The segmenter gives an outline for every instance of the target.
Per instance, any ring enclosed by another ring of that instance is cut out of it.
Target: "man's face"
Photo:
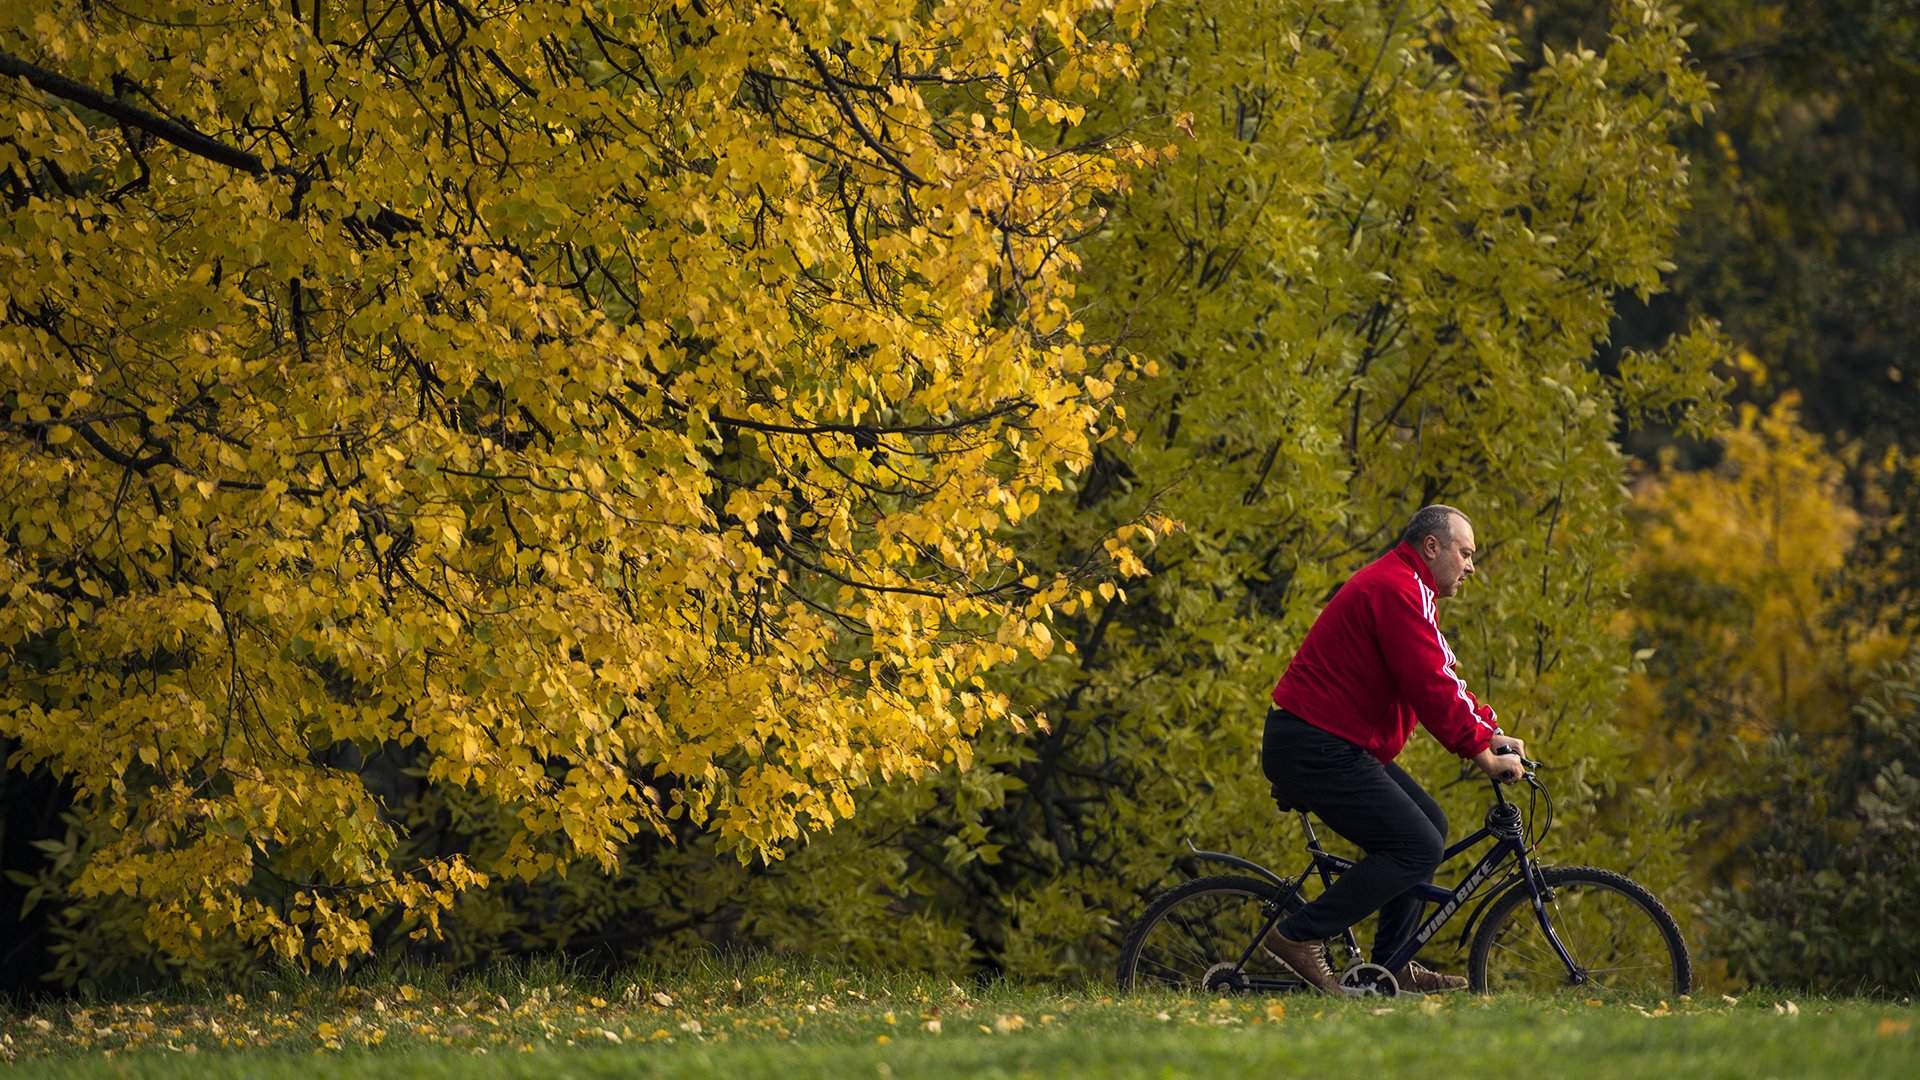
[[[1436,592],[1439,597],[1451,597],[1457,593],[1462,582],[1474,572],[1475,539],[1471,524],[1461,517],[1450,517],[1451,528],[1449,536],[1430,536],[1423,538],[1421,552],[1434,578]]]

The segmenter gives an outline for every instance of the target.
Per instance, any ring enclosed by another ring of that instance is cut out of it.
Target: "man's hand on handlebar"
[[[1496,780],[1511,782],[1521,779],[1524,774],[1524,743],[1519,739],[1503,734],[1496,734],[1492,739],[1489,747],[1472,758],[1473,763],[1490,777]]]

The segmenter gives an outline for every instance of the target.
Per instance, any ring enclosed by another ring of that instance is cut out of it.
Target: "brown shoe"
[[[1467,978],[1432,971],[1416,961],[1410,961],[1406,967],[1393,974],[1400,990],[1424,994],[1465,989],[1468,984]]]
[[[1315,989],[1323,993],[1338,995],[1342,993],[1338,980],[1327,962],[1323,941],[1292,941],[1276,929],[1269,932],[1263,942],[1263,947],[1293,973]]]

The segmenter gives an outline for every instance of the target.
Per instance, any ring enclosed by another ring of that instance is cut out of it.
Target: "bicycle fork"
[[[1588,982],[1588,973],[1575,960],[1560,939],[1546,910],[1547,891],[1536,879],[1536,874],[1531,861],[1522,856],[1523,878],[1530,893],[1534,913],[1544,935],[1552,948],[1568,970],[1570,985],[1581,986]]]
[[[1588,974],[1575,960],[1560,939],[1546,910],[1548,891],[1541,883],[1538,872],[1520,837],[1516,811],[1505,813],[1510,807],[1496,782],[1493,786],[1497,805],[1489,812],[1489,828],[1511,845],[1517,859],[1522,880],[1529,893],[1536,920],[1553,950],[1568,970],[1570,985],[1584,985],[1588,980]],[[1494,827],[1496,815],[1504,828]]]

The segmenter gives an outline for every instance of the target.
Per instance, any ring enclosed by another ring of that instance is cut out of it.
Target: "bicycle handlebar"
[[[1540,767],[1540,762],[1525,757],[1510,746],[1505,746],[1495,750],[1495,756],[1519,756],[1523,767],[1521,776],[1512,778],[1516,780],[1530,778],[1535,771]]]

